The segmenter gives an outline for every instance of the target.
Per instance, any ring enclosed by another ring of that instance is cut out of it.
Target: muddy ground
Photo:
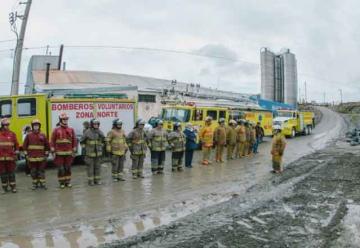
[[[103,247],[176,247],[180,248],[193,247],[293,247],[360,247],[360,147],[350,147],[342,136],[327,147],[306,156],[287,165],[286,171],[281,175],[273,175],[268,182],[256,184],[247,190],[245,194],[234,194],[230,200],[202,210],[170,224],[131,238],[102,246]],[[346,118],[348,129],[360,123],[351,116]]]

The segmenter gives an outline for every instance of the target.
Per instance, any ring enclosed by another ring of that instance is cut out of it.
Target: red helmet
[[[64,112],[62,112],[61,114],[60,112],[59,119],[60,120],[68,120],[69,119],[68,115]]]

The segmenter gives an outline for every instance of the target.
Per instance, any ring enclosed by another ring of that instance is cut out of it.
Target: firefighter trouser
[[[71,179],[71,167],[74,157],[72,156],[62,156],[56,155],[56,156],[54,160],[55,165],[57,165],[58,169],[58,180],[60,184],[66,184],[70,183]]]
[[[234,149],[235,151],[235,145],[227,145],[227,160],[233,159]]]
[[[124,177],[123,171],[124,167],[125,159],[125,155],[120,156],[118,155],[112,155],[112,161],[111,159],[112,165],[112,177],[115,179],[119,179]]]
[[[100,181],[101,177],[101,162],[100,164],[101,159],[98,157],[88,157],[88,155],[85,159],[85,162],[87,166],[87,171],[88,181],[92,181],[96,182]]]
[[[0,161],[0,174],[2,185],[2,186],[4,189],[8,187],[9,185],[11,188],[15,188],[16,186],[15,172],[16,164],[15,166],[15,161]]]
[[[164,167],[165,157],[165,151],[151,151],[151,166],[152,172],[159,171],[163,171]]]
[[[246,142],[239,142],[238,145],[239,148],[238,153],[239,151],[238,156],[241,157],[242,157],[246,155]]]
[[[131,155],[132,163],[132,174],[135,176],[142,176],[143,174],[143,168],[145,157],[145,155]]]
[[[210,156],[212,147],[211,149],[211,147],[207,147],[203,146],[202,149],[203,161],[207,162],[210,161]]]
[[[273,155],[272,158],[272,166],[274,171],[277,171],[282,170],[282,156],[280,155]]]
[[[253,150],[253,147],[255,142],[251,141],[250,143],[249,141],[248,154],[252,154]]]
[[[226,145],[216,145],[216,161],[222,161],[223,159],[223,154],[225,146]]]
[[[172,152],[172,169],[181,169],[182,167],[184,152],[185,151],[181,151],[179,152]]]
[[[33,184],[36,184],[41,183],[41,184],[45,183],[45,172],[46,162],[44,161],[40,161],[42,162],[29,162],[29,166],[31,171],[32,181],[33,179]]]

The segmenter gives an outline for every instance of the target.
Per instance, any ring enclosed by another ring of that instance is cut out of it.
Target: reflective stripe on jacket
[[[165,151],[166,149],[168,135],[166,130],[162,129],[159,129],[155,128],[151,130],[148,137],[149,144],[149,148],[153,151]]]
[[[128,134],[127,139],[127,143],[131,152],[132,155],[145,155],[147,150],[147,146],[145,140],[145,134],[144,130],[138,129],[140,128],[135,128]]]
[[[185,150],[185,146],[186,140],[184,133],[180,131],[174,131],[170,133],[168,138],[169,142],[170,146],[171,145],[173,153],[174,152],[180,152]]]
[[[18,152],[19,146],[16,136],[12,131],[7,130],[4,130],[0,131],[0,160],[3,161],[11,161],[15,160],[16,154]]]
[[[56,155],[64,156],[68,156],[74,154],[72,153],[76,152],[77,144],[76,136],[74,130],[72,129],[73,128],[60,126],[60,127],[55,128],[52,134],[51,139],[51,148],[54,152],[55,150]]]
[[[99,157],[103,156],[103,152],[105,140],[105,137],[102,131],[98,129],[90,128],[86,130],[81,138],[80,143],[84,145],[85,147],[85,155],[88,157]]]
[[[107,152],[111,152],[114,155],[123,156],[126,152],[128,149],[128,147],[126,143],[126,136],[123,130],[112,129],[110,132],[108,132],[106,140],[106,148]]]
[[[39,162],[44,161],[50,150],[50,145],[48,140],[45,135],[45,134],[38,132],[30,132],[30,133],[26,135],[23,145],[23,148],[25,153],[28,157],[28,161],[33,162]]]

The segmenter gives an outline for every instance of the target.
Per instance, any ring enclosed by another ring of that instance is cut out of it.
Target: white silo
[[[275,54],[268,49],[266,48],[262,48],[260,52],[261,66],[261,98],[263,99],[270,100],[274,100],[275,96],[275,78],[274,76],[275,64],[274,57],[275,59]]]
[[[291,50],[287,49],[287,51],[281,54],[283,59],[283,70],[284,92],[284,103],[291,104],[296,106],[297,104],[298,89],[297,72],[297,62],[294,54],[289,51]]]

